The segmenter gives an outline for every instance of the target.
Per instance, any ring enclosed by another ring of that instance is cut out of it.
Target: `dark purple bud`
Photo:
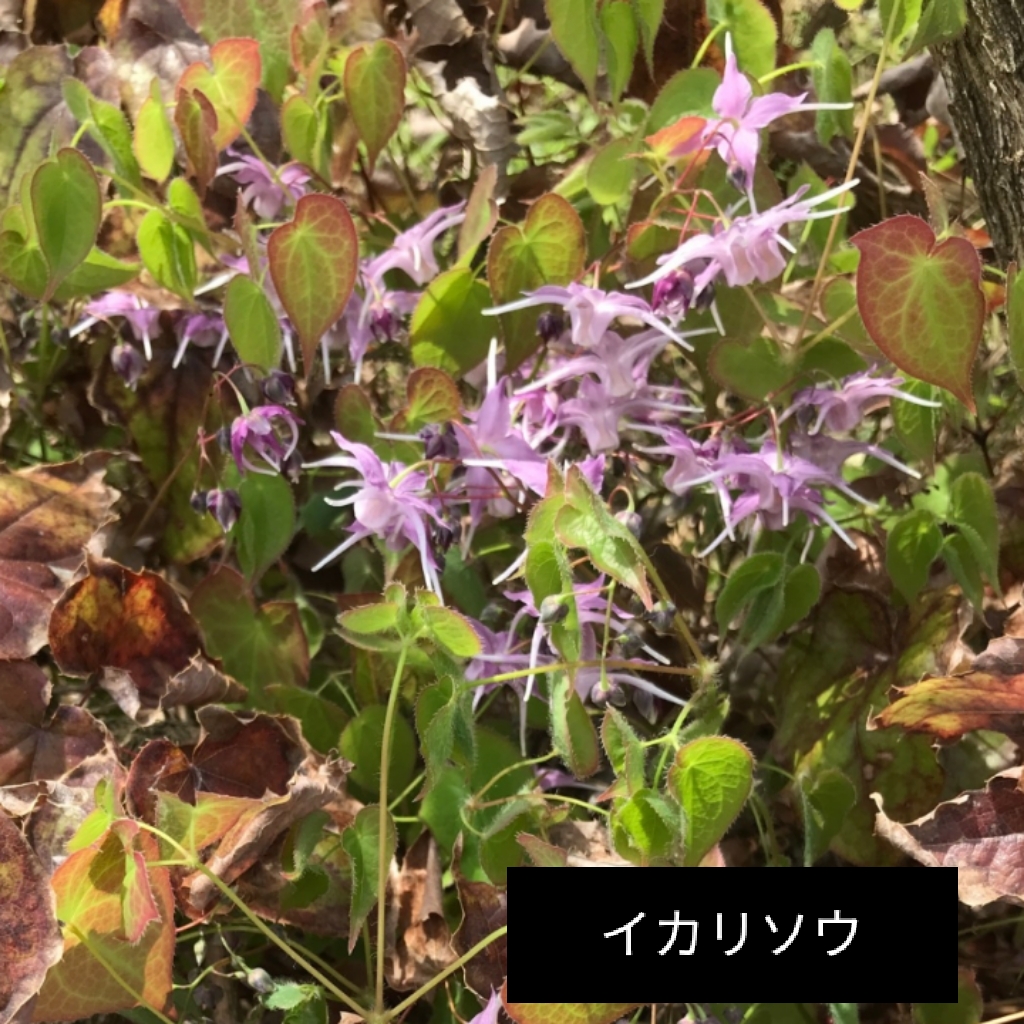
[[[615,515],[616,520],[625,525],[632,535],[639,539],[643,529],[643,521],[641,516],[634,511],[628,509],[617,512]]]
[[[559,312],[549,311],[538,315],[536,326],[536,332],[546,344],[559,339],[566,329],[565,319]]]
[[[656,283],[653,293],[652,302],[652,308],[656,311],[664,310],[681,315],[685,315],[694,299],[694,279],[692,273],[685,269],[680,269],[667,275]]]
[[[112,349],[110,356],[113,369],[129,388],[133,389],[146,368],[145,358],[130,344],[121,342]]]
[[[610,702],[613,706],[622,707],[626,704],[628,699],[621,686],[606,677],[599,680],[591,690],[590,697],[592,703],[599,707],[604,707]]]
[[[369,325],[374,338],[378,341],[390,341],[394,339],[398,328],[398,322],[391,310],[385,307],[376,309],[371,314]]]
[[[449,422],[442,425],[430,425],[422,429],[419,434],[425,443],[424,454],[425,459],[443,459],[454,460],[459,455],[459,447],[454,428]]]
[[[445,517],[444,523],[432,523],[432,538],[435,550],[442,559],[454,542],[461,528],[461,524],[457,516],[451,513]]]
[[[294,403],[295,397],[295,380],[292,375],[276,369],[271,371],[261,383],[262,393],[269,402],[279,405],[289,405]]]
[[[282,464],[282,471],[289,481],[296,484],[301,477],[303,466],[303,461],[299,452],[296,450],[290,453],[285,459]]]
[[[569,613],[569,605],[557,595],[549,595],[542,600],[539,610],[539,619],[542,624],[547,625],[559,623],[565,620]]]
[[[715,291],[713,283],[708,283],[693,300],[693,307],[695,311],[700,312],[706,311],[711,308],[715,299]]]
[[[229,426],[225,425],[217,432],[216,437],[217,444],[223,452],[230,454],[232,449],[231,444],[231,430]]]
[[[672,631],[677,608],[670,602],[658,602],[652,609],[644,614],[643,618],[657,633],[664,634]]]
[[[190,507],[198,514],[204,514],[207,510],[207,491],[203,490],[198,490],[193,492],[190,498]]]
[[[733,187],[739,191],[746,191],[749,182],[747,173],[743,167],[738,164],[733,164],[727,170],[726,179]]]
[[[644,623],[635,619],[628,622],[625,628],[618,638],[618,644],[622,657],[628,659],[637,656],[643,648]]]
[[[225,532],[229,531],[237,521],[242,507],[239,493],[232,489],[216,489],[207,493],[207,509],[215,518]]]

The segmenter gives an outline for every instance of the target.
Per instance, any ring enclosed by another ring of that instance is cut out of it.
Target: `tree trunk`
[[[968,21],[966,30],[956,41],[935,47],[951,98],[950,110],[998,257],[1024,263],[1024,0],[967,0]]]

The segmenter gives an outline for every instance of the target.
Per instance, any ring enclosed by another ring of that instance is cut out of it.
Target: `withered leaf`
[[[957,868],[959,900],[976,908],[1000,899],[1024,906],[1024,792],[1021,788],[1022,768],[1016,767],[993,777],[984,791],[970,791],[939,805],[929,814],[906,825],[891,820],[884,812],[879,794],[871,794],[879,809],[876,819],[876,831],[898,849],[927,866]]]
[[[44,869],[15,824],[6,814],[0,811],[0,965],[0,1024],[29,1019],[32,1005],[48,970],[61,959],[63,943],[56,915],[56,900]]]
[[[461,956],[497,929],[507,924],[507,898],[505,889],[487,883],[468,880],[457,874],[456,879],[459,900],[463,910],[463,920],[453,939],[456,953]],[[503,936],[491,944],[465,965],[465,983],[482,1000],[488,999],[492,991],[499,990],[507,975],[507,936]]]
[[[22,659],[34,655],[47,641],[47,626],[53,606],[63,592],[67,581],[81,565],[100,528],[110,521],[110,510],[119,493],[102,482],[109,455],[95,452],[80,460],[14,472],[0,471],[0,659]]]
[[[162,705],[218,699],[237,699],[245,692],[231,680],[195,661],[202,651],[198,626],[169,585],[159,575],[146,571],[139,574],[113,562],[90,559],[88,576],[71,586],[55,606],[50,622],[49,643],[60,670],[73,675],[100,674],[100,681],[127,714],[145,723],[157,716]]]
[[[385,974],[389,985],[397,991],[411,991],[428,982],[455,959],[450,932],[444,916],[441,879],[443,870],[437,845],[432,835],[424,831],[406,853],[400,871],[394,863],[388,886],[389,900],[386,924]]]
[[[40,668],[31,661],[0,661],[0,787],[41,779],[56,779],[85,758],[100,751],[110,738],[106,728],[85,709],[68,705],[60,705],[48,721],[45,713],[51,698],[51,684]]]

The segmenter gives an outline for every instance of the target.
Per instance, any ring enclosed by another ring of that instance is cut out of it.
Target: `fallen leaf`
[[[983,906],[1001,899],[1024,907],[1024,792],[1021,788],[1021,767],[1015,767],[990,779],[985,790],[967,792],[950,801],[941,803],[930,813],[906,825],[893,821],[884,813],[882,795],[874,793],[872,797],[878,808],[876,827],[878,834],[904,853],[928,867],[957,867],[958,899],[971,907]]]
[[[27,661],[2,661],[0,665],[0,787],[35,780],[56,779],[87,757],[99,752],[110,739],[106,728],[85,709],[69,705],[60,705],[49,719],[46,714],[52,694],[51,681],[35,663]]]
[[[43,867],[15,824],[6,814],[0,811],[0,963],[4,964],[0,977],[0,1024],[28,1020],[31,1015],[33,1002],[49,970],[61,959],[63,944],[56,914],[56,901]]]
[[[32,656],[47,642],[47,627],[54,604],[64,591],[66,581],[83,564],[87,548],[98,546],[97,533],[111,519],[110,510],[119,494],[102,482],[109,455],[96,452],[77,461],[0,474],[0,659],[20,659]]]
[[[483,882],[469,880],[456,873],[456,882],[459,900],[463,911],[463,920],[453,938],[453,946],[460,957],[497,929],[507,924],[507,897],[505,889]],[[483,1001],[501,987],[508,972],[507,936],[503,936],[492,943],[468,962],[464,969],[466,985]],[[453,855],[453,863],[457,865],[460,852],[458,848]]]
[[[388,883],[389,901],[386,924],[385,975],[389,986],[397,991],[411,991],[427,983],[455,959],[450,932],[444,916],[442,885],[443,866],[436,842],[430,832],[424,831],[407,851],[400,870],[394,866]]]
[[[609,1024],[625,1016],[639,1004],[610,1004],[606,1003],[588,1004],[562,1003],[552,1004],[508,1003],[506,987],[502,987],[501,992],[503,1006],[508,1014],[516,1024]]]

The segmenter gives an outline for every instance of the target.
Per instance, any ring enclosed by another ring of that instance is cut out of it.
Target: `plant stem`
[[[379,798],[378,903],[375,996],[375,1012],[378,1017],[384,1013],[384,960],[387,877],[388,863],[386,838],[388,819],[388,779],[392,732],[398,697],[400,691],[408,647],[404,644],[400,651],[387,703],[382,740]]]

